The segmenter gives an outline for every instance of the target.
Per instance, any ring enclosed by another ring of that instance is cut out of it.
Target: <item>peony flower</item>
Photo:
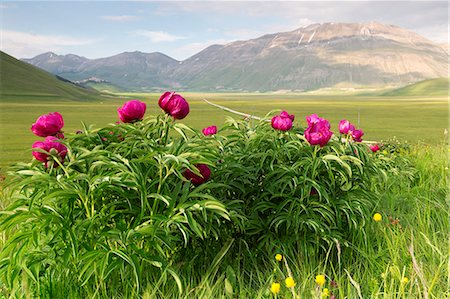
[[[167,113],[176,119],[182,119],[186,117],[189,112],[189,105],[187,101],[180,95],[179,95],[174,92],[164,92],[161,96],[158,102],[159,106]]]
[[[274,116],[271,121],[272,128],[282,131],[287,131],[291,129],[292,127],[292,121],[290,118],[279,116],[281,115],[276,115],[278,116]]]
[[[288,288],[290,288],[294,287],[296,283],[295,282],[293,278],[292,277],[288,277],[285,279],[285,283]]]
[[[276,254],[275,258],[277,261],[281,261],[283,258],[284,257],[280,254]]]
[[[362,130],[353,130],[351,133],[353,140],[357,142],[361,142],[362,141],[362,137],[364,134]]]
[[[376,152],[380,150],[380,148],[378,144],[374,144],[376,145],[371,145],[370,148],[372,152]]]
[[[348,120],[341,120],[339,123],[339,130],[341,134],[351,134],[352,131],[356,129],[355,128]]]
[[[57,112],[55,112],[39,116],[35,123],[32,125],[31,129],[34,134],[41,137],[53,136],[59,134],[61,130],[64,125],[64,121],[61,114]]]
[[[205,136],[212,135],[213,135],[217,133],[217,126],[211,126],[207,127],[203,129],[202,128],[202,132]]]
[[[270,290],[273,294],[278,294],[280,290],[281,286],[280,283],[272,283]]]
[[[295,117],[294,115],[290,115],[287,111],[282,111],[280,114],[281,117],[287,118],[291,119],[292,123],[294,121]]]
[[[184,177],[191,181],[193,184],[197,186],[205,182],[210,178],[211,172],[208,166],[204,164],[196,164],[195,166],[199,171],[201,175],[201,176],[198,175],[193,172],[189,169],[188,169],[183,173]]]
[[[321,274],[322,275],[318,275],[315,277],[315,281],[318,285],[322,286],[324,285],[326,280],[325,275]]]
[[[58,139],[52,136],[48,136],[44,141],[38,141],[32,144],[32,149],[41,149],[47,152],[46,153],[35,151],[32,152],[33,156],[39,161],[45,163],[45,167],[48,167],[48,162],[52,160],[51,156],[57,156],[59,161],[62,163],[67,153],[67,147],[62,144],[58,142]],[[58,166],[58,163],[55,161],[53,166],[56,167]]]
[[[146,111],[146,104],[138,100],[132,100],[127,102],[122,106],[117,109],[120,120],[125,123],[131,123],[133,122],[142,120],[144,115]]]
[[[373,220],[377,222],[381,221],[382,219],[382,215],[379,213],[375,213],[373,217]]]
[[[305,137],[311,145],[319,145],[322,147],[326,145],[333,134],[330,130],[330,123],[326,120],[319,117],[315,114],[306,117],[308,125],[304,133]]]
[[[324,119],[318,117],[318,115],[317,114],[313,114],[309,116],[306,116],[306,120],[309,127],[310,126],[319,122]]]

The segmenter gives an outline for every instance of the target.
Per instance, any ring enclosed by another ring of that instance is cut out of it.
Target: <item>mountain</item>
[[[396,26],[373,22],[364,24],[346,23],[333,23],[315,24],[288,32],[269,34],[250,40],[233,42],[225,45],[213,45],[183,61],[177,61],[161,53],[126,52],[112,57],[91,60],[73,55],[56,56],[52,53],[46,53],[25,61],[71,80],[83,80],[93,76],[105,80],[125,90],[136,91],[156,90],[170,88],[179,90],[220,91],[273,91],[282,90],[303,91],[338,85],[357,86],[383,86],[387,84],[403,85],[426,79],[448,76],[448,53],[445,47],[424,38],[419,35]],[[54,61],[61,61],[58,65]]]
[[[65,55],[57,55],[51,52],[42,54],[30,59],[24,59],[22,60],[65,78],[74,81],[82,81],[94,77],[108,82],[125,90],[146,90],[151,87],[161,88],[173,86],[175,82],[168,81],[166,74],[178,64],[177,61],[161,53],[144,53],[136,51],[137,52],[126,52],[110,57],[90,60],[86,58],[71,54]]]
[[[384,93],[383,95],[390,96],[449,96],[450,82],[448,78],[440,78],[438,79],[431,79],[422,81],[409,85]]]
[[[82,88],[67,80],[49,73],[29,64],[16,59],[9,55],[0,51],[0,98],[3,99],[21,98],[22,99],[32,95],[34,97],[38,96],[48,100],[54,98],[70,100],[83,101],[93,100],[102,98],[101,94],[94,90]]]

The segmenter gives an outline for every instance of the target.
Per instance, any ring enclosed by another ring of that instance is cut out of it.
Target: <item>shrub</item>
[[[169,115],[146,118],[141,122],[146,105],[137,103],[132,107],[125,106],[129,123],[115,124],[95,131],[85,126],[83,131],[58,141],[68,149],[64,158],[57,152],[45,152],[45,147],[39,148],[46,165],[38,161],[16,165],[12,176],[13,203],[1,213],[0,229],[6,232],[8,239],[0,254],[1,281],[8,287],[8,293],[18,297],[28,294],[38,297],[116,297],[124,293],[133,298],[142,294],[143,286],[163,283],[176,284],[180,291],[185,283],[179,273],[184,266],[205,270],[210,264],[217,265],[236,239],[246,244],[248,252],[260,251],[270,256],[275,248],[327,248],[335,242],[345,243],[364,229],[365,221],[370,217],[391,158],[370,152],[368,145],[354,142],[351,134],[331,138],[330,124],[316,115],[309,117],[308,139],[304,137],[304,129],[292,125],[293,116],[284,111],[279,115],[275,126],[265,119],[257,123],[228,119],[228,125],[219,132],[203,134],[175,121]],[[177,119],[184,118],[189,111],[188,103],[177,94],[168,109],[184,111]]]
[[[180,279],[172,267],[173,255],[192,238],[206,238],[220,233],[216,223],[230,218],[223,204],[211,195],[211,191],[220,186],[207,182],[197,188],[184,178],[183,173],[186,169],[199,173],[193,165],[199,163],[211,165],[218,153],[197,136],[196,132],[179,123],[175,123],[167,117],[150,117],[143,122],[115,125],[95,131],[85,129],[84,133],[71,136],[62,142],[67,146],[68,152],[65,163],[59,167],[46,167],[39,162],[17,165],[14,174],[15,201],[2,213],[1,228],[10,236],[1,253],[0,271],[6,274],[2,279],[9,286],[11,293],[23,291],[23,279],[28,280],[28,285],[34,285],[33,294],[38,297],[69,296],[74,292],[85,296],[95,294],[109,296],[126,293],[133,289],[136,294],[140,293],[142,285],[149,281],[158,280],[161,275],[171,274],[181,287]],[[70,288],[75,286],[73,282],[84,287],[85,293]],[[108,285],[121,286],[111,290]],[[190,133],[194,138],[186,137]]]

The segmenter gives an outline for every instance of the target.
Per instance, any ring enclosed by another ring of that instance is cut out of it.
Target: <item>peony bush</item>
[[[27,288],[36,297],[98,296],[112,298],[125,293],[139,296],[146,285],[163,282],[176,285],[181,292],[186,282],[180,274],[187,263],[196,269],[206,269],[226,247],[229,255],[241,253],[231,245],[245,243],[249,251],[271,254],[275,248],[325,248],[335,243],[347,244],[355,233],[363,232],[366,219],[370,219],[390,158],[378,155],[379,148],[372,148],[361,142],[363,133],[345,120],[338,125],[339,136],[333,135],[332,124],[314,114],[294,125],[294,116],[285,111],[271,118],[272,112],[256,124],[252,121],[228,119],[226,126],[218,130],[216,126],[210,126],[199,132],[179,122],[190,114],[188,100],[173,92],[165,92],[157,102],[164,113],[154,116],[145,116],[147,105],[139,100],[129,101],[117,109],[120,121],[97,130],[86,127],[74,134],[62,135],[63,117],[57,112],[39,117],[31,131],[46,140],[33,143],[33,162],[16,164],[11,175],[12,204],[0,215],[0,227],[9,237],[0,255],[0,271],[8,274],[0,278],[11,295],[21,297]]]

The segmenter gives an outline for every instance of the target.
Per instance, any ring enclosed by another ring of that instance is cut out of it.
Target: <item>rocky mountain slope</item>
[[[83,80],[93,76],[107,81],[126,90],[146,91],[170,88],[205,91],[218,90],[241,91],[267,91],[288,90],[301,91],[333,86],[337,84],[351,86],[382,86],[388,84],[402,85],[430,78],[448,77],[448,53],[445,47],[424,38],[417,34],[395,26],[372,22],[363,24],[347,23],[333,23],[315,24],[287,32],[269,34],[250,40],[233,42],[225,45],[213,45],[183,61],[177,61],[161,53],[128,52],[105,58],[91,60],[74,55],[57,55],[53,53],[46,53],[24,61],[71,80]]]

